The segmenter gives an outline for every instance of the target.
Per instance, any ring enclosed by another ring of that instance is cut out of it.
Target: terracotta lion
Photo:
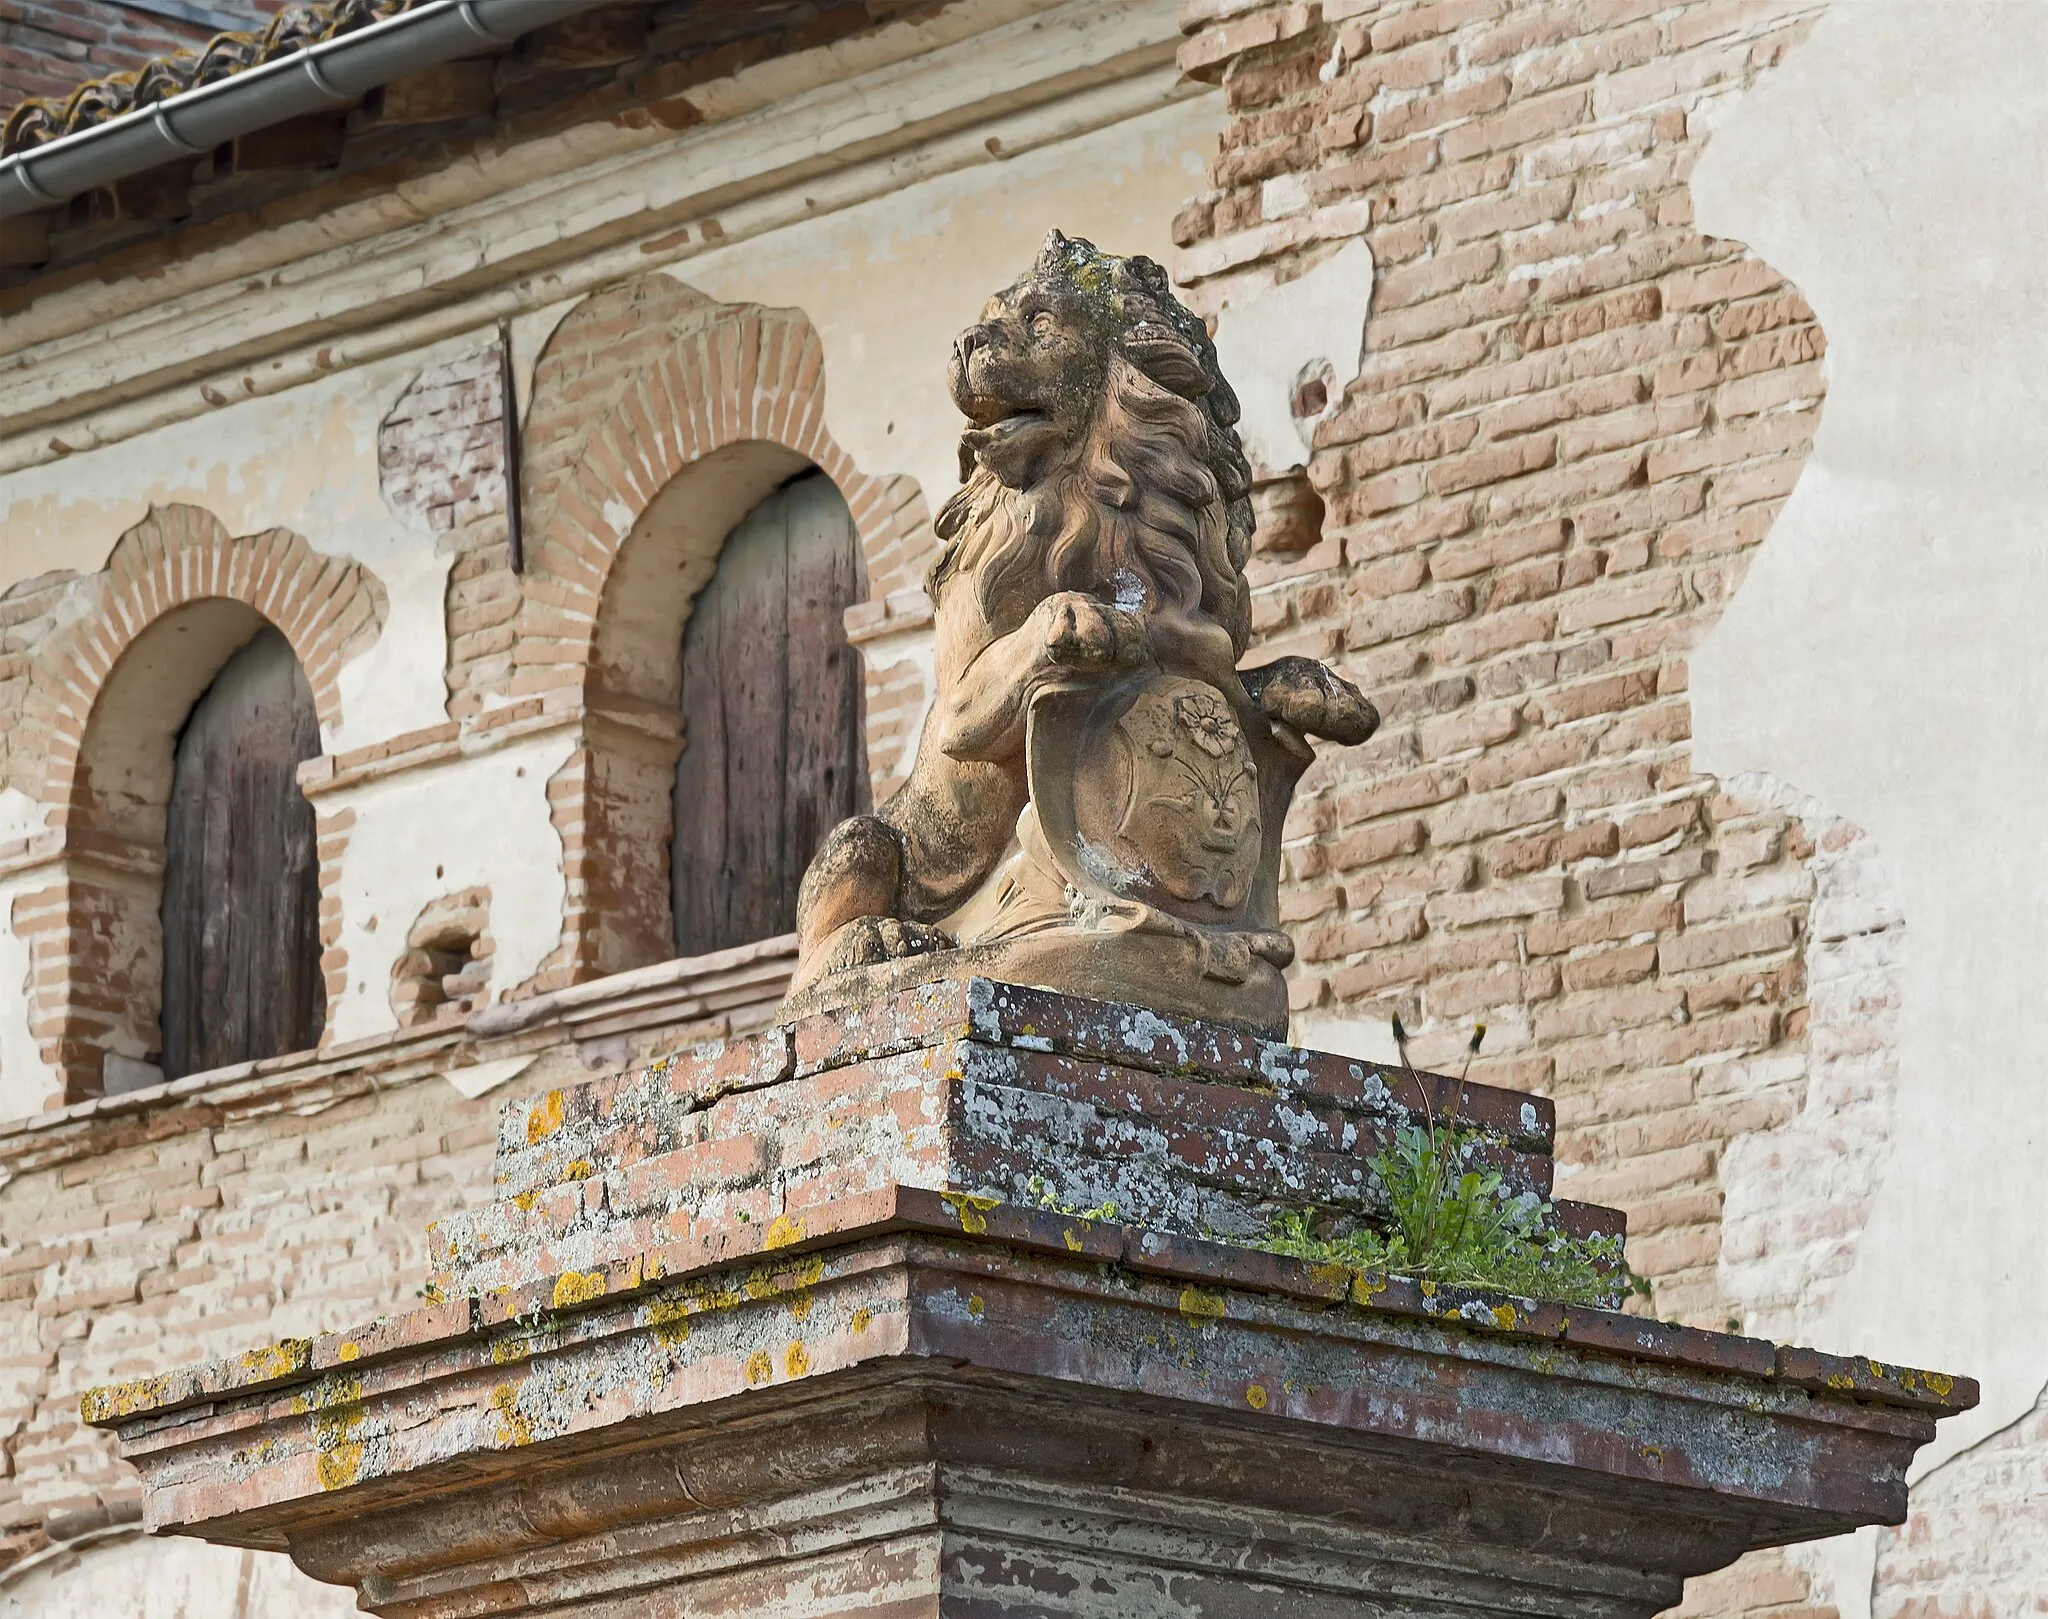
[[[1146,257],[1117,257],[1053,231],[1028,274],[994,297],[953,346],[949,389],[969,423],[959,442],[962,487],[945,503],[935,527],[944,547],[927,580],[935,608],[936,696],[908,782],[875,814],[841,822],[815,857],[800,890],[798,990],[828,974],[954,946],[948,923],[994,876],[1016,843],[1031,791],[1026,734],[1043,695],[1167,677],[1214,689],[1220,712],[1253,738],[1292,749],[1286,792],[1310,756],[1303,736],[1362,742],[1378,723],[1372,705],[1351,685],[1315,661],[1292,657],[1240,672],[1250,632],[1250,592],[1243,572],[1253,533],[1249,468],[1234,429],[1240,410],[1203,323],[1173,296],[1164,269]]]

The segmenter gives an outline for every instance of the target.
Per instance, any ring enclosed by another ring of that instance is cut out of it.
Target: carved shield
[[[1046,852],[1081,897],[1140,904],[1204,928],[1271,929],[1276,923],[1280,822],[1300,768],[1249,710],[1253,723],[1220,690],[1197,680],[1149,671],[1112,685],[1054,689],[1041,693],[1032,706],[1027,745],[1028,786]]]

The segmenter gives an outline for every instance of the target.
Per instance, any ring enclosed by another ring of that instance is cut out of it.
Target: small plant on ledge
[[[1389,1230],[1360,1228],[1340,1236],[1318,1236],[1308,1210],[1281,1214],[1260,1247],[1280,1255],[1437,1283],[1617,1309],[1632,1294],[1647,1293],[1647,1284],[1626,1267],[1620,1237],[1576,1237],[1556,1227],[1554,1206],[1531,1192],[1511,1193],[1496,1170],[1471,1167],[1480,1144],[1476,1135],[1455,1128],[1430,1101],[1425,1087],[1426,1124],[1399,1126],[1391,1143],[1369,1161],[1387,1196]],[[1421,1083],[1407,1057],[1407,1036],[1397,1016],[1392,1030],[1405,1067]],[[1466,1071],[1484,1039],[1485,1024],[1477,1024],[1467,1049]]]
[[[1313,1210],[1286,1210],[1258,1237],[1209,1237],[1291,1258],[1440,1284],[1563,1303],[1619,1308],[1633,1296],[1648,1296],[1649,1284],[1627,1267],[1619,1236],[1577,1237],[1557,1227],[1555,1206],[1531,1192],[1511,1193],[1497,1170],[1471,1167],[1484,1143],[1476,1133],[1456,1129],[1439,1106],[1407,1058],[1407,1035],[1397,1016],[1392,1029],[1405,1066],[1424,1094],[1426,1124],[1399,1126],[1391,1143],[1368,1161],[1387,1195],[1387,1231],[1361,1226],[1339,1235],[1318,1234]],[[1114,1201],[1083,1208],[1069,1205],[1043,1177],[1032,1176],[1026,1190],[1036,1207],[1073,1219],[1113,1223],[1119,1214]],[[1486,1025],[1477,1023],[1468,1047],[1465,1072],[1482,1044]],[[1460,1104],[1466,1079],[1462,1072],[1457,1083]]]

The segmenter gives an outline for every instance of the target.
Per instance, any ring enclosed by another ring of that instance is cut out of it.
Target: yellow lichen
[[[562,1274],[556,1281],[552,1296],[552,1306],[558,1310],[571,1308],[602,1296],[605,1291],[605,1282],[601,1272],[583,1273],[569,1271]]]
[[[788,1376],[793,1379],[805,1376],[811,1370],[811,1361],[804,1344],[799,1340],[790,1342],[785,1354],[785,1369]]]
[[[577,1158],[566,1165],[563,1174],[564,1181],[578,1182],[590,1179],[595,1175],[594,1164],[588,1158]]]
[[[1082,1233],[1069,1227],[1064,1229],[1063,1236],[1066,1245],[1069,1251],[1078,1253],[1082,1251],[1085,1245],[1085,1239]]]
[[[664,1348],[677,1348],[687,1341],[690,1334],[688,1302],[682,1299],[658,1297],[647,1302],[646,1317],[656,1342]]]
[[[815,1257],[794,1268],[774,1269],[763,1267],[750,1272],[743,1285],[746,1296],[757,1301],[774,1299],[786,1293],[808,1289],[822,1280],[824,1269],[822,1257]]]
[[[351,1362],[359,1358],[361,1352],[359,1346],[351,1341],[344,1341],[336,1347],[336,1358],[338,1362]]]
[[[563,1121],[564,1107],[564,1092],[556,1088],[546,1093],[528,1114],[526,1132],[528,1145],[535,1145],[560,1129]]]
[[[758,1386],[772,1381],[773,1373],[773,1364],[765,1350],[757,1350],[747,1359],[745,1373],[749,1385]]]
[[[159,1406],[168,1396],[169,1384],[163,1377],[154,1377],[90,1390],[80,1398],[81,1419],[89,1423],[107,1422]]]
[[[941,1200],[956,1216],[964,1233],[972,1235],[985,1234],[988,1228],[987,1213],[998,1206],[999,1199],[956,1193],[941,1193]]]
[[[532,1444],[535,1436],[531,1420],[518,1406],[518,1389],[516,1385],[507,1383],[494,1386],[490,1405],[497,1416],[496,1441],[502,1446],[521,1447]]]
[[[1495,1325],[1502,1330],[1511,1330],[1517,1325],[1518,1315],[1512,1306],[1504,1304],[1494,1308],[1492,1312]]]
[[[1226,1314],[1227,1304],[1221,1293],[1208,1292],[1192,1285],[1183,1289],[1179,1297],[1179,1310],[1184,1319],[1197,1324],[1221,1319]]]
[[[985,1312],[985,1301],[979,1293],[970,1294],[968,1302],[968,1309],[970,1316],[979,1319]]]
[[[307,1369],[310,1359],[311,1341],[307,1339],[286,1339],[241,1355],[238,1360],[241,1369],[253,1379],[266,1379],[285,1376]]]
[[[851,1331],[858,1335],[866,1332],[873,1321],[873,1311],[864,1305],[854,1312],[850,1320]]]
[[[360,1475],[365,1449],[358,1432],[364,1420],[361,1379],[336,1376],[323,1381],[310,1395],[315,1430],[316,1474],[323,1491],[339,1490],[355,1483]]]
[[[1246,1393],[1247,1404],[1254,1410],[1265,1410],[1269,1402],[1268,1391],[1261,1385],[1255,1383],[1248,1386]]]
[[[794,1245],[804,1238],[803,1220],[784,1214],[776,1217],[769,1226],[763,1244],[765,1249],[772,1250]]]
[[[530,1359],[533,1351],[530,1339],[522,1334],[495,1338],[491,1341],[490,1350],[493,1362],[498,1365],[515,1364]]]

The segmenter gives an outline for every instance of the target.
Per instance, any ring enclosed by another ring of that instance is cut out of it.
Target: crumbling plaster
[[[486,999],[498,998],[534,974],[559,940],[566,892],[560,836],[551,820],[546,784],[577,747],[573,734],[555,731],[438,768],[412,771],[323,797],[321,809],[355,811],[341,870],[342,931],[338,946],[347,952],[347,989],[329,1010],[331,1037],[341,1042],[389,1031],[398,1025],[390,1000],[392,962],[406,949],[406,930],[426,902],[470,887],[490,889],[491,975]]]
[[[1984,1402],[1921,1455],[1918,1498],[1941,1494],[1946,1461],[2032,1410],[2048,1375],[2038,1251],[2048,1204],[2048,1091],[2039,1080],[2048,1021],[2040,970],[2048,951],[2048,827],[2038,810],[2048,759],[2038,604],[2048,576],[2048,480],[2037,438],[2048,409],[2048,218],[2034,202],[2048,151],[2048,96],[2036,69],[2048,50],[2048,6],[1839,0],[1798,52],[1727,114],[1692,181],[1701,229],[1742,240],[1800,287],[1828,333],[1829,396],[1812,458],[1739,595],[1692,662],[1698,763],[1720,775],[1756,770],[1794,784],[1870,833],[1890,866],[1904,919],[1896,1115],[1857,1261],[1805,1327],[1822,1348],[1852,1343],[1913,1364],[1953,1366],[1983,1379]],[[1831,1595],[1847,1619],[1872,1613],[1874,1538],[1829,1553]]]
[[[377,424],[419,369],[489,340],[470,333],[419,352],[325,377],[285,397],[244,399],[202,419],[173,422],[127,441],[8,474],[0,483],[0,588],[57,568],[89,573],[102,567],[118,538],[154,507],[184,502],[207,509],[234,535],[255,533],[282,524],[303,535],[316,551],[355,558],[385,585],[389,613],[378,643],[346,664],[339,677],[343,722],[322,735],[327,750],[339,752],[445,720],[443,591],[450,559],[437,555],[430,535],[392,512],[379,490]]]

